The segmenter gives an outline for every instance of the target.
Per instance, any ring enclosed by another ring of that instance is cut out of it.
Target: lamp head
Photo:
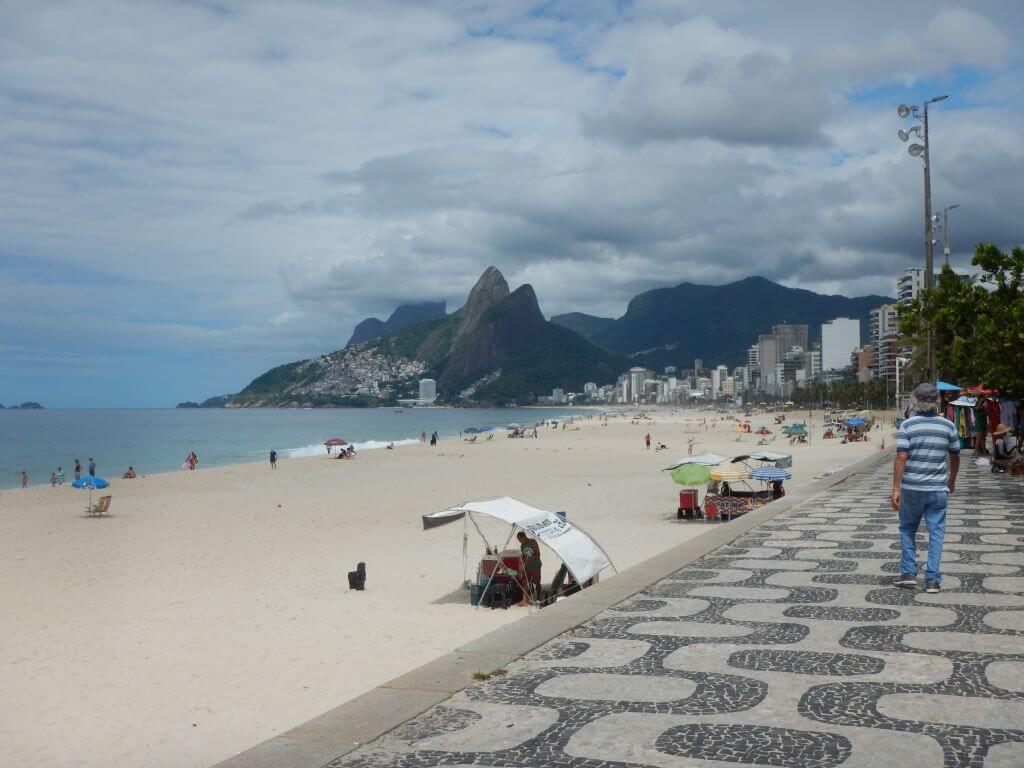
[[[905,142],[908,141],[910,135],[909,132],[903,129],[899,129],[897,134],[900,140]]]
[[[897,109],[897,113],[900,118],[906,118],[910,112],[910,108],[904,104],[900,104]]]
[[[923,153],[925,149],[924,145],[915,143],[916,144],[911,144],[908,148],[908,152],[911,156],[915,157],[919,157]]]
[[[931,99],[926,103],[936,103],[948,99],[948,95],[941,95]]]

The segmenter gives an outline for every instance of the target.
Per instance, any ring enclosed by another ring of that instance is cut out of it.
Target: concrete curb
[[[708,531],[630,568],[574,596],[485,635],[445,655],[361,695],[313,719],[218,764],[215,768],[317,768],[383,735],[473,683],[472,674],[500,668],[664,578],[684,566],[729,543],[759,525],[804,504],[856,474],[870,470],[891,457],[895,448],[890,447],[790,493],[785,497],[724,525],[708,525]]]

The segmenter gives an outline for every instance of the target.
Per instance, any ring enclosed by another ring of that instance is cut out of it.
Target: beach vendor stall
[[[471,603],[478,606],[482,603],[494,605],[496,601],[506,608],[517,597],[525,595],[533,605],[539,606],[559,597],[546,590],[539,594],[527,576],[530,570],[530,563],[524,562],[521,556],[526,550],[508,549],[514,538],[545,545],[562,561],[568,578],[563,579],[563,587],[583,587],[593,583],[606,567],[615,568],[607,554],[595,540],[577,525],[569,522],[563,514],[546,511],[509,497],[463,503],[449,509],[424,515],[424,529],[442,523],[436,522],[428,523],[427,519],[448,522],[462,517],[464,521],[463,544],[465,570],[468,547],[468,528],[471,524],[485,545],[485,554],[480,563],[475,583],[470,586]],[[490,543],[477,522],[478,515],[498,520],[510,526],[503,547]],[[532,556],[539,558],[539,552],[532,552]]]

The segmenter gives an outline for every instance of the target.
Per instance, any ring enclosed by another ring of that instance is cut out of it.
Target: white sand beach
[[[0,593],[4,629],[0,642],[0,736],[6,765],[178,768],[213,765],[528,612],[521,607],[505,611],[433,602],[457,589],[463,579],[461,522],[423,532],[419,515],[464,501],[509,495],[546,509],[565,510],[601,543],[621,570],[705,531],[710,525],[674,520],[678,488],[661,469],[687,454],[687,439],[696,438],[696,452],[711,451],[730,456],[755,449],[755,434],[737,440],[730,420],[705,431],[693,413],[652,410],[653,422],[583,420],[577,430],[541,430],[539,439],[509,440],[503,434],[471,446],[459,440],[365,452],[352,462],[317,457],[280,461],[276,472],[264,463],[112,481],[111,518],[83,519],[87,494],[67,487],[4,491],[0,496]],[[891,442],[892,428],[873,430],[867,444],[821,440],[822,415],[813,414],[810,446],[791,446],[780,436],[769,448],[794,454],[792,488],[877,450],[881,439]],[[366,592],[348,592],[345,574],[365,560],[369,577]],[[483,546],[472,533],[469,552],[471,579]],[[646,433],[671,447],[661,453],[643,448]],[[549,582],[558,564],[547,551],[543,578]],[[777,431],[769,415],[752,419]],[[487,530],[505,540],[496,524]]]

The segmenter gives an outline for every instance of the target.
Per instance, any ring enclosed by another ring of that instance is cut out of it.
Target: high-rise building
[[[629,402],[639,403],[643,400],[645,393],[645,384],[647,377],[647,370],[642,367],[631,367],[628,374],[629,386]]]
[[[897,280],[896,290],[897,294],[897,304],[902,305],[907,303],[914,299],[918,296],[924,285],[924,269],[917,267],[907,267],[904,272]]]
[[[778,347],[781,353],[787,351],[795,347],[799,347],[804,350],[809,349],[809,326],[805,324],[778,324],[773,326],[772,333],[778,340]]]
[[[877,378],[896,381],[895,358],[897,353],[896,344],[898,339],[897,318],[897,306],[893,304],[887,304],[870,311],[871,325],[871,343],[875,347],[874,364]]]
[[[758,353],[759,367],[764,385],[767,386],[768,379],[774,372],[775,366],[782,358],[782,352],[779,346],[777,337],[773,334],[759,334],[758,339]]]
[[[850,354],[860,346],[860,321],[856,319],[844,318],[838,318],[822,324],[821,329],[822,338],[821,347],[821,369],[826,370],[838,370],[850,366]]]
[[[432,379],[419,379],[418,395],[419,393],[418,399],[427,402],[434,402],[436,399],[436,381]]]
[[[703,360],[700,358],[695,358],[694,365],[694,375],[699,376],[704,369],[703,366]]]
[[[584,395],[589,399],[595,397],[598,390],[596,383],[592,382],[588,382],[584,384]]]

